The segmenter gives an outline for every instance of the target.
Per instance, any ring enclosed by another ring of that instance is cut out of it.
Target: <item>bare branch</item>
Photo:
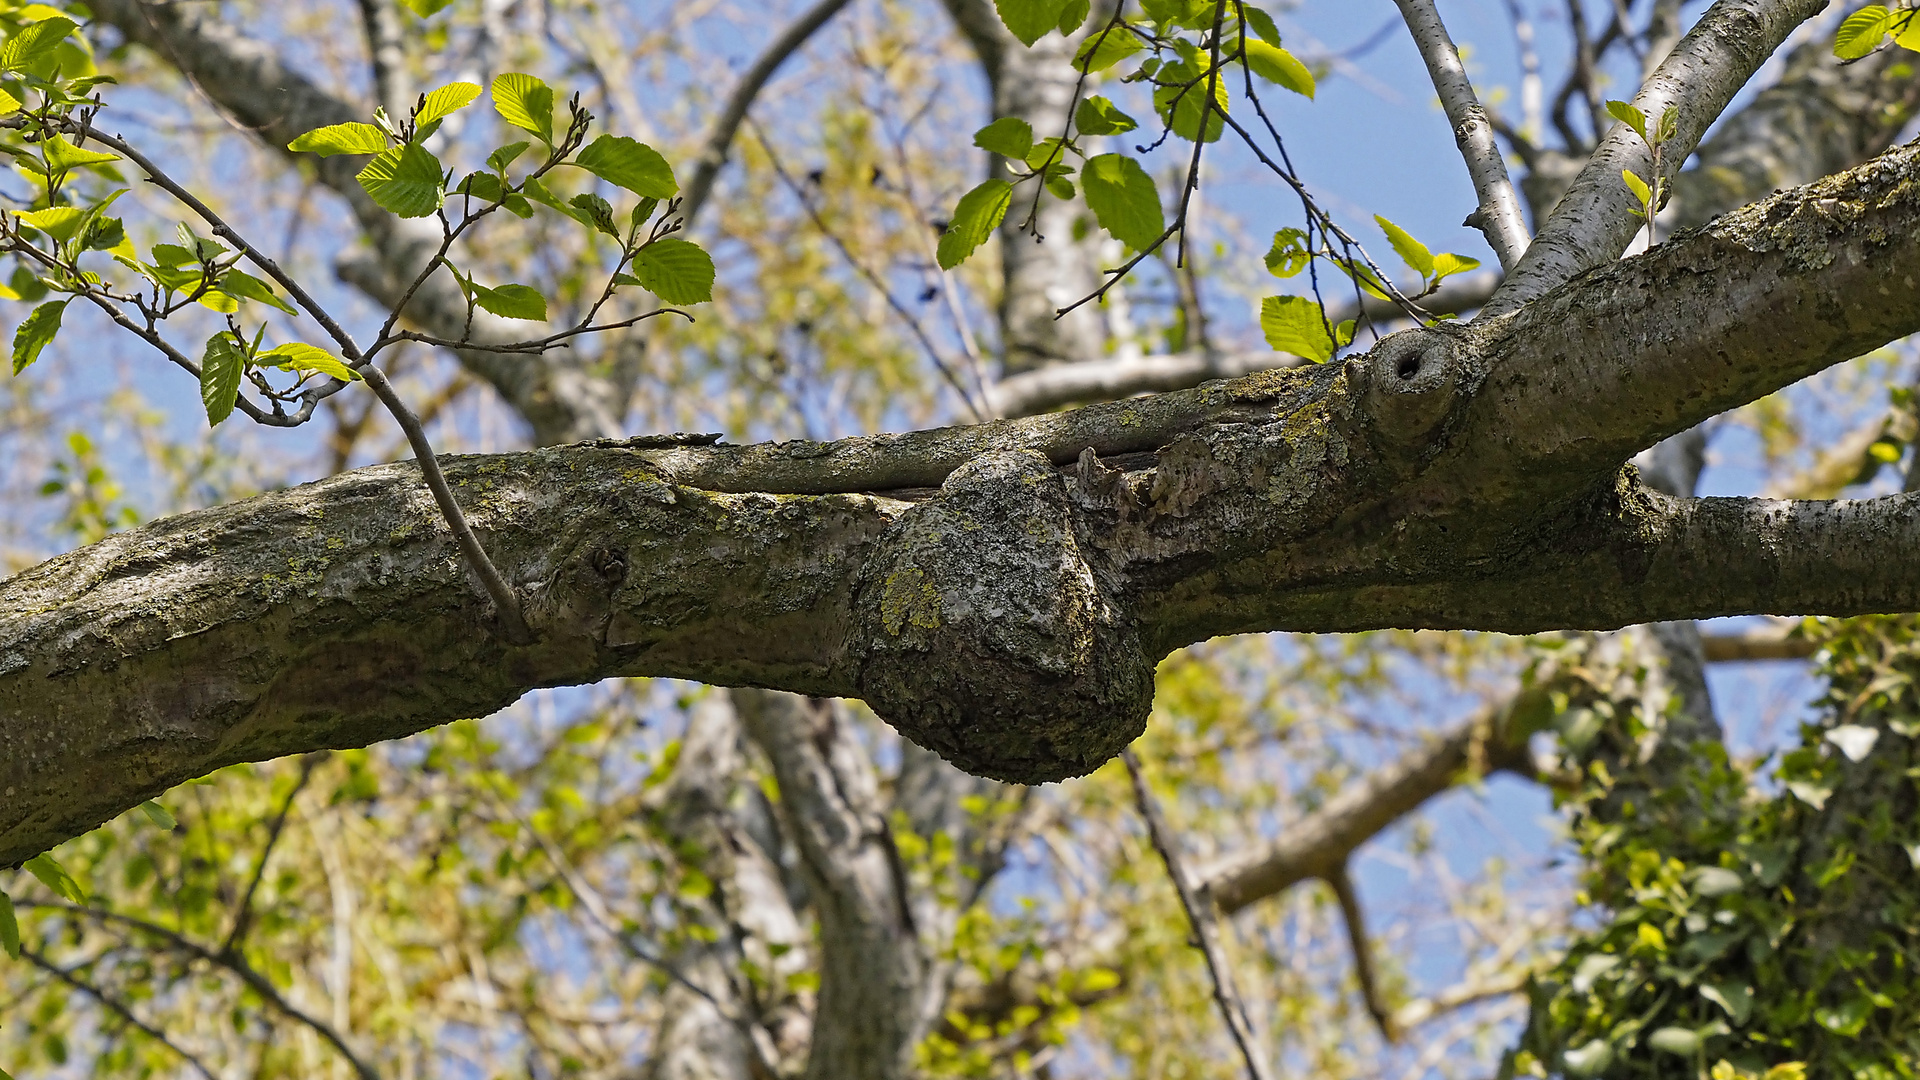
[[[20,954],[22,958],[80,992],[96,1000],[106,1009],[143,1034],[166,1047],[192,1067],[207,1080],[220,1080],[199,1057],[176,1044],[161,1031],[139,1019],[126,1004],[70,971],[59,967],[31,948],[22,947]]]
[[[1341,910],[1354,960],[1356,979],[1366,1008],[1387,1043],[1397,1042],[1400,1032],[1396,1025],[1395,1015],[1385,1001],[1377,976],[1371,943],[1367,934],[1364,913],[1351,879],[1347,865],[1343,864],[1325,879],[1334,892]]]

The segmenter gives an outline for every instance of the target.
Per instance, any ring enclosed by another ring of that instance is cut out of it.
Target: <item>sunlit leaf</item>
[[[27,25],[7,39],[0,47],[0,71],[12,72],[28,69],[55,50],[67,36],[77,29],[77,23],[64,17],[56,16]]]
[[[1875,4],[1866,6],[1848,16],[1837,29],[1833,47],[1834,55],[1843,60],[1856,60],[1871,54],[1882,42],[1895,16],[1886,6]]]
[[[298,137],[289,144],[289,149],[296,152],[313,152],[323,156],[342,154],[377,154],[386,150],[390,144],[387,135],[374,125],[357,122],[349,122],[317,128]]]
[[[313,371],[346,382],[358,381],[361,377],[358,373],[327,351],[311,344],[296,342],[277,346],[256,356],[256,361],[263,365],[298,371]]]
[[[157,827],[170,832],[179,826],[177,820],[165,807],[155,800],[146,800],[139,808],[146,817]]]
[[[1145,251],[1160,238],[1165,228],[1163,212],[1156,186],[1152,178],[1135,159],[1121,154],[1102,154],[1087,160],[1081,174],[1081,183],[1088,205],[1103,228],[1136,251]]]
[[[47,852],[26,861],[22,866],[58,895],[76,904],[85,904],[87,900],[85,892],[68,871]]]
[[[632,273],[639,283],[667,304],[689,304],[711,301],[715,276],[714,264],[707,252],[692,242],[675,238],[664,238],[642,247],[631,263]]]
[[[274,293],[271,287],[265,282],[237,269],[231,269],[220,278],[218,286],[221,291],[236,298],[256,301],[276,308],[290,315],[298,315],[297,309]]]
[[[1641,137],[1644,142],[1648,137],[1645,115],[1640,109],[1628,102],[1611,100],[1606,103],[1606,110],[1617,121],[1625,123]]]
[[[1322,307],[1308,298],[1296,296],[1273,296],[1262,299],[1260,311],[1260,322],[1264,337],[1275,350],[1293,354],[1318,363],[1332,358],[1335,347]]]
[[[18,217],[20,221],[45,233],[57,241],[63,243],[71,239],[86,222],[89,216],[88,211],[74,207],[53,207],[45,209],[19,213]]]
[[[979,129],[974,135],[973,145],[1016,161],[1023,161],[1034,147],[1034,134],[1031,126],[1026,120],[1016,117],[1002,117]]]
[[[1312,71],[1288,51],[1264,40],[1248,39],[1245,43],[1245,55],[1248,65],[1255,74],[1279,86],[1311,99],[1315,96],[1317,86]]]
[[[1301,229],[1289,227],[1276,232],[1264,262],[1270,273],[1279,278],[1289,278],[1298,274],[1310,264],[1311,255],[1305,245],[1306,235]]]
[[[1114,105],[1109,99],[1099,95],[1092,95],[1079,106],[1075,115],[1075,127],[1081,134],[1094,136],[1124,133],[1137,127],[1137,121]]]
[[[995,0],[995,6],[1008,30],[1025,45],[1030,46],[1059,25],[1066,6],[1066,0]]]
[[[245,354],[230,332],[223,331],[208,338],[201,363],[200,389],[203,402],[210,426],[216,426],[229,417],[235,408],[246,359]]]
[[[69,301],[61,300],[43,304],[35,309],[19,326],[14,334],[12,355],[13,371],[15,376],[36,361],[41,352],[59,332],[64,311]]]
[[[400,0],[406,7],[417,15],[423,18],[433,15],[449,6],[453,0]]]
[[[554,97],[552,89],[540,79],[524,73],[506,73],[497,77],[492,84],[492,94],[496,111],[511,125],[534,134],[550,146],[553,142],[554,124],[553,109]]]
[[[1136,35],[1122,23],[1090,34],[1075,56],[1075,66],[1090,73],[1098,73],[1141,51],[1144,47]]]
[[[439,209],[444,201],[442,166],[435,156],[417,143],[387,149],[372,159],[358,175],[359,182],[377,204],[403,218],[415,218],[429,216]]]
[[[605,180],[645,198],[666,199],[678,193],[679,188],[670,166],[656,150],[631,138],[603,134],[581,151],[576,160],[577,164]]]
[[[1276,47],[1283,44],[1278,28],[1270,14],[1250,3],[1243,3],[1239,5],[1247,24],[1260,39]]]
[[[938,242],[937,260],[942,269],[951,269],[969,257],[1001,223],[1011,202],[1012,190],[1008,181],[990,178],[970,191],[960,199],[949,225]]]
[[[475,302],[482,309],[501,317],[529,321],[545,322],[548,317],[547,302],[543,295],[529,286],[518,284],[508,284],[495,287],[474,286]]]
[[[478,85],[467,82],[453,82],[429,92],[424,97],[424,101],[415,114],[416,122],[423,125],[437,121],[471,104],[482,92]]]
[[[1406,265],[1423,278],[1430,276],[1435,268],[1435,260],[1429,249],[1404,230],[1383,216],[1375,215],[1376,222],[1386,235],[1392,247]]]

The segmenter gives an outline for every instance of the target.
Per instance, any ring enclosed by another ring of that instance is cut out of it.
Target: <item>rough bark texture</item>
[[[1150,663],[1173,648],[1220,633],[1417,626],[1527,631],[1762,612],[1847,614],[1920,607],[1920,568],[1882,554],[1920,540],[1913,495],[1842,504],[1672,498],[1643,489],[1619,463],[1653,442],[1920,327],[1920,149],[1907,149],[1739,212],[1644,255],[1585,275],[1512,315],[1455,332],[1416,331],[1390,338],[1365,358],[1051,416],[903,436],[743,448],[589,445],[447,463],[497,563],[520,590],[538,642],[515,648],[499,636],[409,464],[375,468],[119,534],[0,585],[0,866],[33,854],[181,781],[226,763],[371,742],[497,708],[532,688],[638,673],[856,697],[866,687],[941,679],[1018,714],[907,718],[975,769],[1025,780],[1053,779],[1090,765],[1075,748],[1040,766],[1033,745],[975,744],[969,732],[1042,731],[1084,685],[1119,686],[1145,675],[1094,667]],[[921,557],[908,521],[944,518],[964,528],[977,484],[1006,451],[1044,454],[1061,475],[1023,457],[996,515],[1041,522],[1046,543],[995,527],[996,557],[1039,576],[1006,585],[1041,622],[1011,638],[978,614],[975,584],[950,563]],[[1110,615],[1040,595],[1084,576],[1059,574],[1068,533]],[[1138,634],[1139,649],[1061,650],[1090,620]],[[904,647],[888,627],[889,612],[957,629],[924,652]],[[879,567],[923,578],[891,601]]]

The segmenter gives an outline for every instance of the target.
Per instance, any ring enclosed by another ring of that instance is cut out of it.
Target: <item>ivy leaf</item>
[[[675,238],[665,238],[653,242],[638,250],[632,262],[633,275],[641,285],[667,304],[689,304],[711,301],[716,269],[709,254],[692,242]]]
[[[442,167],[437,158],[416,142],[383,151],[371,160],[358,175],[359,182],[377,204],[403,218],[416,218],[429,216],[439,209],[444,201]]]
[[[1260,322],[1265,339],[1275,350],[1299,356],[1317,363],[1324,363],[1334,354],[1334,346],[1321,306],[1307,298],[1296,296],[1274,296],[1263,298],[1260,311]]]
[[[495,287],[474,286],[475,303],[484,310],[501,317],[528,321],[545,322],[548,317],[547,302],[543,295],[530,287],[519,284],[508,284]]]
[[[52,341],[60,329],[64,311],[69,301],[61,300],[43,304],[35,309],[17,328],[13,341],[13,372],[16,376],[35,361],[44,347]]]
[[[389,141],[385,133],[373,125],[359,122],[350,122],[321,127],[299,136],[289,144],[289,149],[296,152],[314,152],[324,157],[339,154],[378,154],[388,149]]]
[[[528,149],[531,144],[525,141],[517,141],[496,149],[488,156],[487,161],[488,166],[497,172],[504,173],[508,166]]]
[[[1857,60],[1869,55],[1879,47],[1894,19],[1894,14],[1886,6],[1876,4],[1866,6],[1847,17],[1837,29],[1833,47],[1834,56],[1845,61]]]
[[[64,39],[77,29],[77,24],[68,18],[56,16],[27,25],[12,35],[0,48],[0,71],[12,72],[25,70],[56,49]]]
[[[1024,161],[1034,145],[1034,135],[1031,125],[1023,119],[1016,117],[1002,117],[979,129],[974,135],[973,145],[1016,161]]]
[[[437,13],[450,5],[453,0],[401,0],[406,7],[420,17],[425,18]]]
[[[200,381],[201,395],[209,421],[209,426],[216,426],[229,417],[234,410],[245,365],[246,356],[231,332],[223,331],[208,338],[202,360]]]
[[[1094,94],[1080,104],[1075,115],[1075,127],[1082,134],[1095,136],[1124,133],[1138,127],[1136,120],[1115,106],[1108,98]]]
[[[162,805],[154,800],[146,800],[139,808],[148,819],[158,828],[170,832],[177,828],[178,824],[177,819]]]
[[[256,301],[276,308],[290,315],[298,315],[297,309],[274,293],[271,287],[265,282],[237,269],[231,269],[222,276],[217,285],[222,292],[237,298]]]
[[[1159,239],[1165,228],[1162,208],[1156,186],[1151,176],[1131,157],[1111,152],[1087,160],[1081,174],[1081,182],[1088,205],[1103,228],[1136,251],[1144,251]]]
[[[540,79],[524,73],[506,73],[497,77],[491,86],[496,112],[510,124],[537,136],[548,145],[552,145],[554,131],[553,108],[553,91]]]
[[[1012,189],[1007,181],[995,178],[987,180],[970,191],[960,199],[948,228],[939,240],[936,260],[943,269],[952,269],[972,254],[1001,223],[1011,203]]]
[[[1435,258],[1427,248],[1402,228],[1380,215],[1375,215],[1376,222],[1382,229],[1394,250],[1406,264],[1424,279],[1432,275],[1435,268]]]
[[[309,344],[296,342],[280,345],[257,356],[256,361],[261,364],[287,370],[318,372],[344,382],[358,381],[362,376],[325,350]]]
[[[427,93],[421,106],[415,113],[415,123],[422,125],[433,123],[471,104],[482,92],[478,85],[464,81],[447,84]],[[409,0],[410,6],[416,0]]]
[[[87,897],[84,891],[76,880],[50,854],[44,853],[28,860],[22,866],[58,895],[76,904],[85,905]]]
[[[678,193],[679,189],[670,166],[662,156],[651,147],[628,137],[602,134],[581,151],[576,160],[577,164],[605,180],[644,198],[667,199]]]
[[[1098,73],[1141,51],[1143,47],[1135,34],[1123,23],[1091,35],[1078,51],[1075,58],[1075,68],[1088,73]]]
[[[1245,57],[1250,68],[1257,75],[1279,86],[1311,99],[1315,97],[1317,86],[1312,71],[1287,50],[1265,40],[1249,39],[1244,44]]]
[[[1625,123],[1645,141],[1648,137],[1645,114],[1629,102],[1609,100],[1606,104],[1606,111],[1619,122]]]
[[[1067,0],[995,0],[995,6],[1008,30],[1025,45],[1030,47],[1047,33],[1060,25]]]

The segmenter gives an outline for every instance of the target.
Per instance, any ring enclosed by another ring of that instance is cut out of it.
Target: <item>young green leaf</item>
[[[573,197],[568,203],[591,222],[592,227],[618,240],[621,238],[612,216],[612,207],[606,200],[595,194],[583,193]]]
[[[1071,36],[1085,23],[1091,11],[1091,0],[1065,0],[1061,15],[1056,25],[1056,29],[1063,36]]]
[[[1311,99],[1316,95],[1316,81],[1311,70],[1287,50],[1264,40],[1248,39],[1245,43],[1245,55],[1248,65],[1255,74],[1279,86]]]
[[[46,852],[28,860],[22,866],[58,895],[76,904],[86,904],[86,894],[72,875]]]
[[[265,282],[237,269],[230,269],[219,280],[218,287],[221,291],[236,298],[256,301],[276,308],[290,315],[298,315],[297,309],[274,293],[271,287]]]
[[[14,336],[12,356],[13,372],[16,376],[37,360],[39,354],[59,332],[64,311],[69,301],[61,300],[43,304],[35,309],[18,327]]]
[[[630,214],[629,227],[637,234],[639,229],[645,224],[651,220],[659,205],[659,199],[645,198],[637,202]]]
[[[1607,112],[1619,122],[1625,123],[1641,137],[1644,142],[1648,139],[1648,133],[1645,114],[1639,109],[1626,101],[1610,101],[1606,103]]]
[[[1192,141],[1216,142],[1225,130],[1224,121],[1204,104],[1209,80],[1206,69],[1183,61],[1163,66],[1155,81],[1159,83],[1153,94],[1156,111],[1179,137]],[[1228,111],[1229,97],[1226,74],[1222,71],[1213,86],[1217,112],[1223,114]],[[1198,64],[1206,64],[1206,57],[1198,56]],[[1204,139],[1201,130],[1203,117],[1205,121]]]
[[[152,824],[161,829],[170,832],[177,828],[178,824],[177,820],[166,808],[156,801],[149,800],[142,803],[139,808]]]
[[[420,17],[425,18],[437,13],[450,5],[453,0],[402,0],[406,7]]]
[[[1406,265],[1423,278],[1429,277],[1434,270],[1435,258],[1428,249],[1403,229],[1382,216],[1375,214],[1375,219],[1389,240],[1390,244]]]
[[[1274,276],[1284,279],[1297,275],[1309,265],[1312,256],[1305,245],[1306,235],[1302,230],[1290,227],[1277,231],[1264,261],[1267,268]]]
[[[1842,60],[1858,60],[1874,52],[1881,44],[1896,15],[1883,5],[1874,4],[1862,8],[1848,16],[1837,29],[1833,47],[1834,56]]]
[[[475,302],[482,309],[501,317],[521,320],[543,322],[548,318],[547,304],[544,296],[530,287],[519,284],[509,284],[496,287],[474,286]]]
[[[1243,3],[1239,5],[1247,24],[1261,40],[1277,47],[1283,44],[1280,33],[1272,17],[1263,10],[1249,3]]]
[[[653,148],[628,137],[602,134],[581,151],[576,160],[577,164],[605,180],[645,198],[665,199],[677,194],[679,189],[671,168],[664,158]]]
[[[487,203],[501,202],[506,193],[506,186],[495,172],[479,171],[470,174],[459,182],[453,189],[453,194],[472,198]]]
[[[1026,120],[1016,117],[1002,117],[979,129],[974,135],[973,145],[1015,161],[1024,161],[1034,145],[1034,134],[1031,126]]]
[[[201,366],[200,386],[202,399],[210,426],[216,426],[228,418],[234,410],[247,357],[231,332],[222,331],[207,339]]]
[[[1159,240],[1165,228],[1162,208],[1156,186],[1151,176],[1132,157],[1112,153],[1095,156],[1087,161],[1080,177],[1087,203],[1102,227],[1117,239],[1137,251],[1143,251]]]
[[[383,151],[372,159],[358,175],[359,182],[377,204],[403,218],[427,217],[440,208],[444,200],[442,167],[437,158],[419,144],[408,144]]]
[[[10,898],[4,891],[0,891],[0,950],[14,960],[19,960],[21,955],[21,946],[18,925],[13,905]]]
[[[970,191],[960,199],[950,223],[937,244],[937,260],[942,269],[952,269],[972,254],[1001,223],[1011,203],[1012,189],[1007,181],[995,178],[987,180]]]
[[[1077,69],[1090,73],[1098,73],[1141,51],[1143,47],[1139,40],[1126,24],[1120,24],[1091,34],[1077,52],[1074,63]]]
[[[359,374],[328,352],[310,344],[296,342],[281,345],[258,355],[255,360],[261,364],[286,370],[318,372],[344,382],[356,381],[362,378]]]
[[[641,285],[667,304],[689,304],[711,301],[716,269],[709,254],[692,242],[675,238],[665,238],[650,243],[637,252],[631,264],[633,275]]]
[[[1075,127],[1081,134],[1094,136],[1125,133],[1138,127],[1137,121],[1114,105],[1109,99],[1099,95],[1092,95],[1078,106],[1075,116]]]
[[[1333,356],[1334,346],[1323,311],[1319,304],[1300,296],[1273,296],[1262,299],[1260,313],[1260,324],[1266,340],[1275,350],[1290,353],[1321,364]]]
[[[428,92],[414,117],[417,124],[423,125],[435,122],[471,104],[482,92],[478,85],[467,82],[454,82]]]
[[[1679,111],[1677,106],[1668,104],[1663,111],[1655,130],[1654,145],[1663,145],[1674,137],[1677,133]]]
[[[1622,172],[1623,180],[1630,191],[1644,208],[1651,208],[1652,200],[1652,193],[1647,182],[1630,169]]]
[[[995,6],[1008,30],[1025,45],[1030,47],[1044,35],[1059,26],[1066,7],[1066,0],[995,0]]]
[[[487,158],[487,166],[497,172],[502,173],[520,156],[530,147],[531,143],[526,141],[517,141],[495,149]]]
[[[593,228],[593,223],[578,210],[565,201],[561,200],[542,181],[535,177],[528,177],[523,183],[522,190],[527,198],[556,210],[589,228]]]
[[[75,146],[62,135],[57,134],[40,144],[48,173],[62,173],[77,167],[96,165],[122,160],[119,155]]]
[[[524,73],[506,73],[497,77],[491,86],[496,112],[510,124],[537,136],[548,145],[552,145],[554,132],[553,91],[540,79]]]
[[[289,149],[296,152],[314,152],[324,157],[339,154],[379,154],[388,148],[389,140],[385,133],[373,125],[359,122],[349,122],[317,128],[298,137],[289,144]]]
[[[55,50],[65,38],[77,29],[77,23],[64,17],[56,16],[27,25],[8,38],[0,48],[0,71],[10,72],[26,70]]]
[[[52,207],[47,209],[18,213],[18,217],[21,222],[45,233],[57,242],[64,243],[76,235],[90,217],[87,211],[76,207]]]
[[[1434,262],[1430,277],[1437,282],[1449,276],[1477,268],[1480,264],[1479,259],[1451,253],[1434,255]]]

